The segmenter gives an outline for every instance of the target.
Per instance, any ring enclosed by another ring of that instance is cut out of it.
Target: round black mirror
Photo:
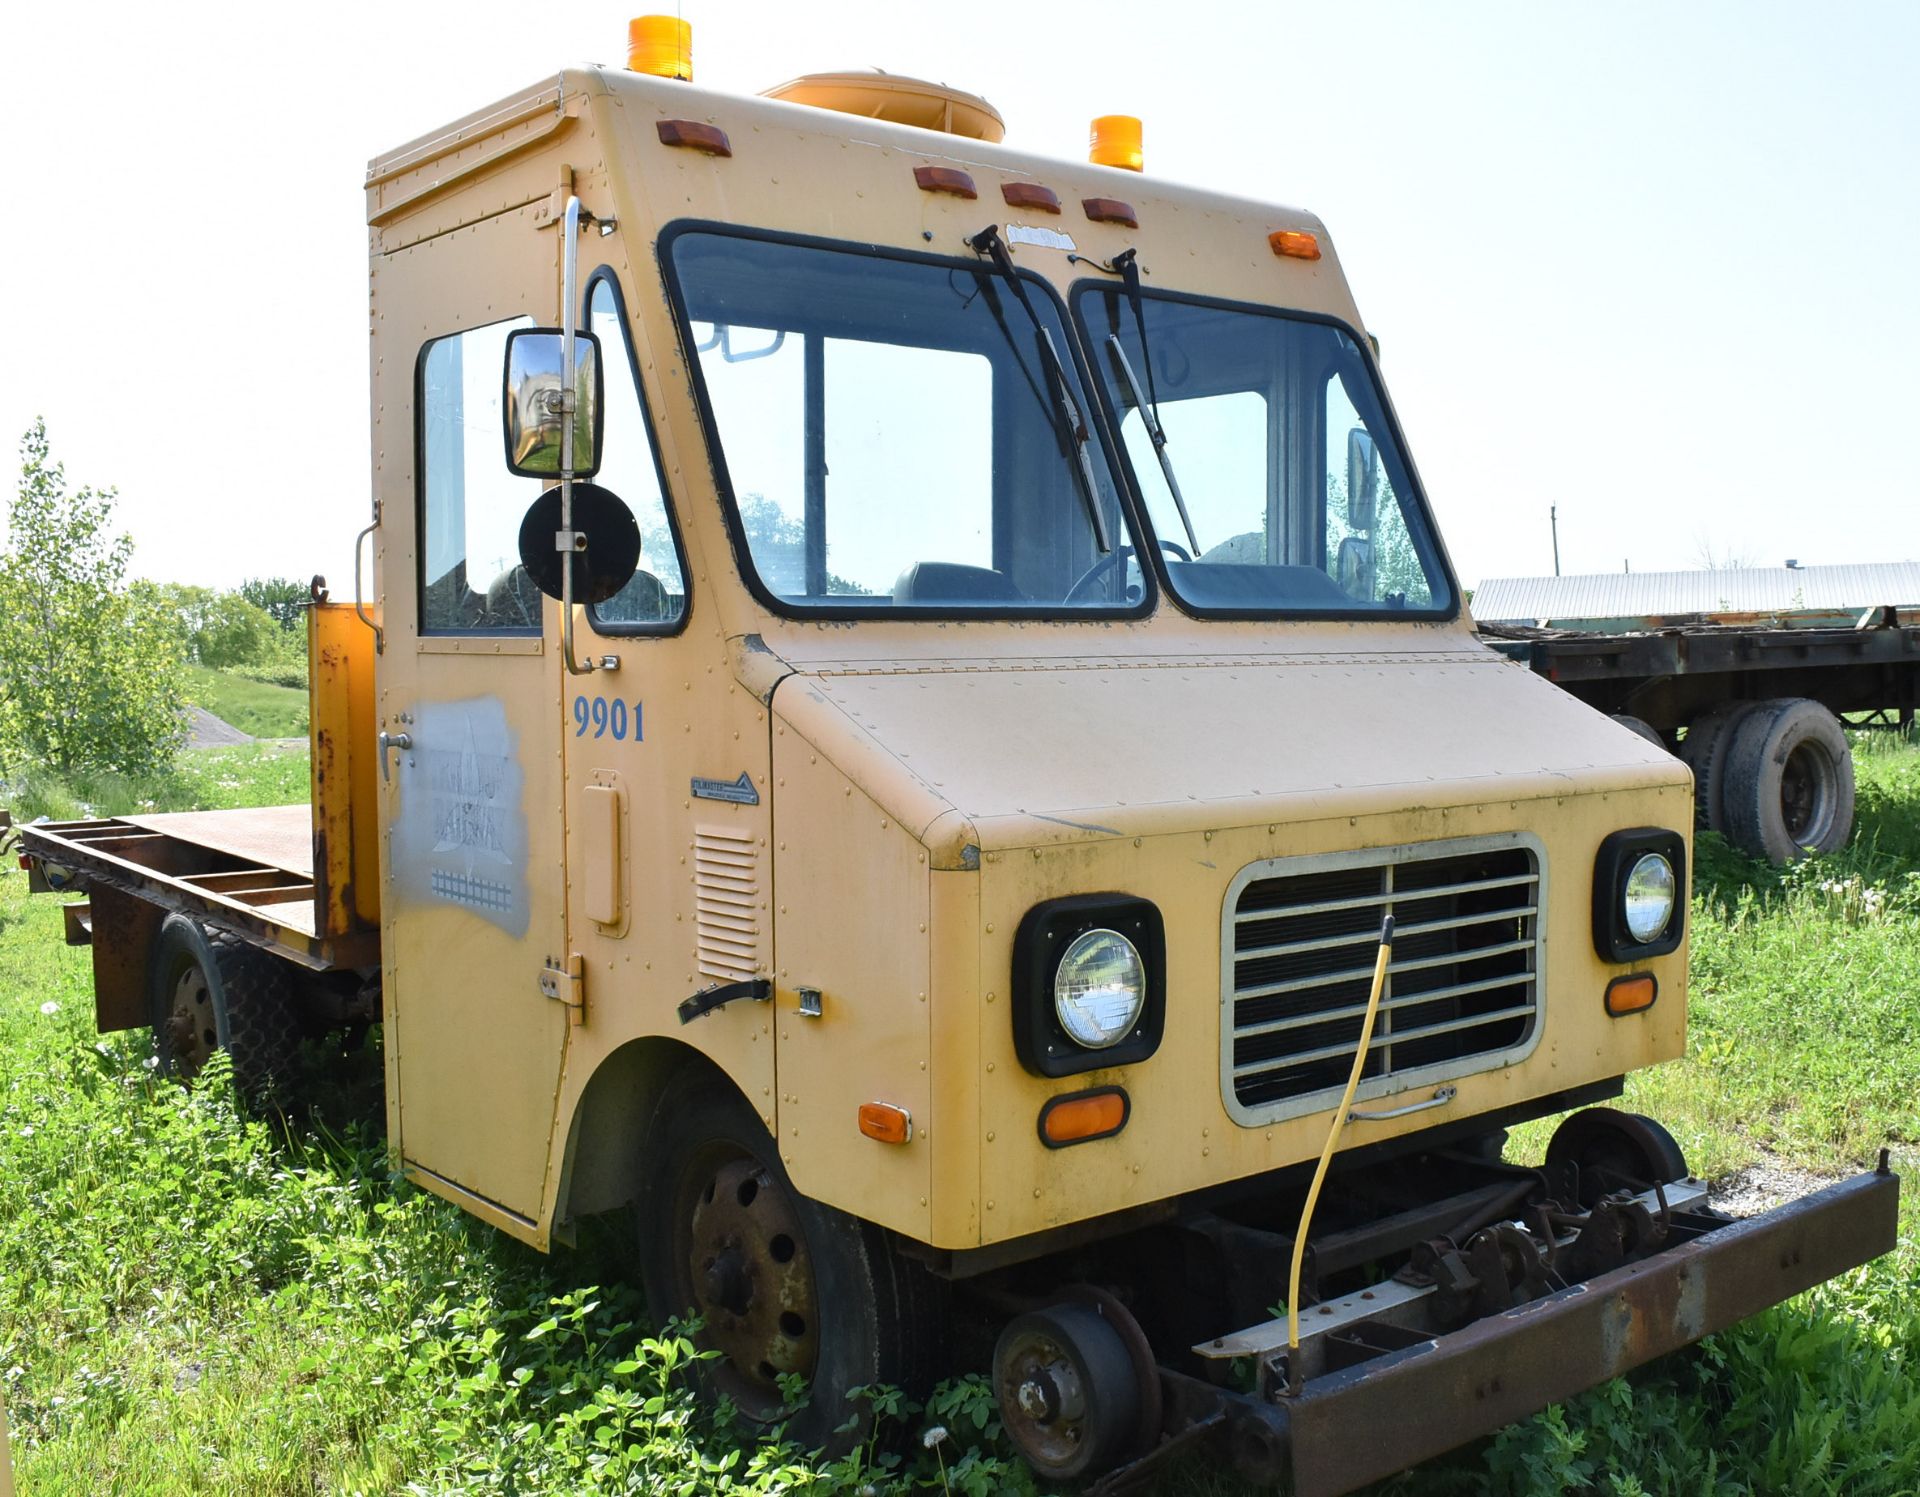
[[[641,552],[641,536],[634,516],[622,500],[606,488],[587,482],[572,484],[572,527],[588,538],[585,553],[572,553],[574,601],[589,604],[604,602],[620,591],[636,573]],[[561,527],[561,502],[559,486],[546,489],[527,511],[519,532],[520,561],[532,583],[543,593],[558,600],[562,597],[562,554],[555,549],[555,538]]]

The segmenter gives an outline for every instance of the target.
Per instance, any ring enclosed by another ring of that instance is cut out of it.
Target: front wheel
[[[785,1424],[788,1439],[840,1454],[869,1433],[871,1414],[854,1391],[878,1383],[922,1396],[945,1368],[945,1286],[920,1265],[904,1258],[886,1232],[795,1191],[761,1120],[723,1077],[704,1067],[686,1067],[662,1092],[644,1148],[638,1192],[640,1269],[649,1306],[656,1318],[698,1317],[697,1345],[719,1354],[701,1373],[712,1392],[726,1396],[756,1425]],[[790,1406],[780,1384],[795,1376],[809,1387],[803,1407]]]

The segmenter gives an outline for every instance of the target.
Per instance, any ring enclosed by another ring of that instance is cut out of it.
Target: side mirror
[[[620,591],[635,575],[641,552],[641,535],[634,515],[619,497],[597,484],[576,482],[571,490],[574,532],[585,540],[584,547],[566,557],[556,548],[561,526],[561,499],[559,486],[547,488],[525,513],[519,535],[520,558],[528,578],[540,591],[557,600],[563,598],[563,562],[571,563],[573,601],[588,604],[604,602]]]
[[[1347,523],[1351,529],[1370,532],[1375,526],[1380,468],[1378,448],[1364,427],[1354,427],[1349,432],[1347,446]]]
[[[550,329],[518,329],[509,334],[506,347],[503,417],[507,468],[520,477],[555,478],[561,474],[563,424],[569,403],[574,413],[573,470],[576,477],[589,478],[598,472],[603,419],[602,378],[598,340],[592,332],[575,332],[575,381],[570,402],[563,388],[563,333]]]

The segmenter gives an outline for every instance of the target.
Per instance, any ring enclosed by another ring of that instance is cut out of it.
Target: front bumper
[[[1896,1243],[1899,1182],[1882,1154],[1879,1168],[1754,1218],[1737,1221],[1701,1214],[1687,1217],[1689,1236],[1652,1255],[1446,1333],[1420,1339],[1400,1333],[1397,1348],[1309,1379],[1299,1394],[1229,1395],[1185,1378],[1168,1378],[1169,1410],[1196,1433],[1203,1426],[1226,1433],[1245,1476],[1274,1482],[1291,1472],[1295,1497],[1337,1497],[1473,1440],[1726,1327],[1891,1250]]]

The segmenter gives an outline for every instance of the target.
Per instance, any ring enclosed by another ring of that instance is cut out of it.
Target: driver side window
[[[541,596],[519,564],[519,526],[527,508],[539,494],[539,481],[515,476],[505,466],[501,405],[506,341],[511,330],[531,325],[525,317],[435,339],[422,349],[418,375],[420,490],[420,633],[537,634],[542,624]]]

